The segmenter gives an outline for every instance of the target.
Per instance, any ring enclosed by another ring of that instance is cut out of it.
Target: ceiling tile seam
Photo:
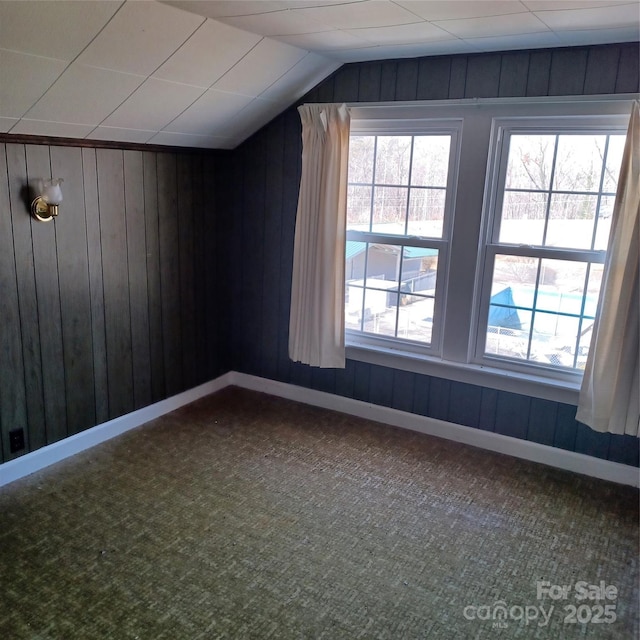
[[[105,29],[124,6],[127,0],[122,0],[119,6],[93,37],[72,60],[70,60],[66,66],[41,95],[23,112],[18,121],[9,131],[9,134],[22,118],[23,118],[38,104],[71,66]],[[68,123],[71,124],[78,124],[76,123]]]
[[[526,1],[523,1],[523,3],[531,13],[547,13],[575,11],[579,13],[585,10],[606,9],[613,7],[628,6],[630,5],[637,6],[639,2],[628,2],[624,1],[608,4],[605,6],[599,6],[575,8],[567,8],[561,9],[551,8],[537,9],[533,10],[529,8]],[[554,6],[550,3],[551,7]]]
[[[192,38],[199,29],[207,22],[208,18],[204,17],[202,21],[184,40],[174,51],[158,64],[158,66],[146,76],[139,76],[145,79],[130,93],[109,113],[97,124],[94,130],[100,126],[118,109],[137,92],[144,83],[155,73]],[[202,96],[206,90],[205,88],[196,100]],[[107,70],[114,71],[118,73],[123,73],[119,71],[111,69],[105,69]],[[138,74],[129,74],[133,76]],[[203,88],[198,86],[197,88]]]
[[[311,4],[298,7],[284,7],[280,9],[272,9],[265,11],[260,11],[253,13],[237,15],[239,14],[219,15],[212,19],[217,20],[222,19],[247,17],[265,15],[269,14],[289,12],[297,14],[299,11],[314,8],[322,8],[342,6],[356,4],[361,4],[364,0],[354,0],[352,1],[348,1],[336,3],[331,5],[321,4]]]
[[[197,102],[205,93],[213,88],[215,84],[219,82],[263,41],[269,39],[264,36],[252,47],[223,74],[214,81],[201,95],[188,105],[161,129],[158,131],[166,131],[169,126],[177,119]],[[240,95],[246,97],[255,98],[258,96],[250,96],[243,94],[213,89],[222,93],[227,93],[233,95]],[[311,52],[303,49],[299,50],[304,51],[308,54]]]

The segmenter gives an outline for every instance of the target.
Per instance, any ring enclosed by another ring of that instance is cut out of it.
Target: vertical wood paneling
[[[477,427],[479,423],[482,397],[482,388],[474,385],[452,382],[451,387],[449,403],[449,410],[448,421],[471,427]]]
[[[450,76],[449,81],[449,88],[448,99],[455,99],[464,98],[467,78],[467,56],[454,56],[451,60]]]
[[[180,297],[180,272],[179,235],[177,205],[176,157],[162,152],[157,158],[160,270],[163,341],[166,393],[169,397],[183,390],[182,365],[182,335]]]
[[[545,96],[549,94],[549,77],[551,65],[551,52],[547,50],[532,51],[530,55],[529,73],[528,71],[527,82],[526,96],[536,97],[537,96]]]
[[[24,145],[11,145],[6,146],[8,191],[11,202],[11,219],[15,257],[16,283],[20,317],[20,336],[22,343],[22,351],[27,414],[29,447],[33,449],[41,447],[47,443],[46,425],[45,420],[40,335],[38,323],[38,312],[29,204],[32,198],[32,193],[27,187],[26,159]]]
[[[381,68],[380,63],[365,63],[360,66],[358,94],[358,100],[362,102],[371,102],[380,100]]]
[[[429,416],[438,419],[447,421],[449,418],[449,404],[451,381],[434,377],[430,379],[429,392]]]
[[[443,100],[449,98],[449,91],[451,68],[451,59],[448,57],[436,57],[434,58],[424,58],[420,60],[419,65],[417,92],[416,98],[419,100]]]
[[[498,395],[498,391],[494,389],[484,388],[482,389],[480,410],[478,427],[481,429],[494,432],[495,428],[496,412]]]
[[[619,47],[598,47],[588,51],[584,90],[584,94],[607,94],[615,92],[620,51]],[[616,69],[614,73],[603,73],[603,69],[612,70]]]
[[[353,360],[347,360],[345,364],[345,368],[336,370],[335,382],[336,394],[346,397],[354,397],[354,387],[356,364]]]
[[[284,163],[283,153],[284,149],[284,117],[279,117],[271,125],[266,144],[266,154],[270,161],[266,163],[265,207],[264,218],[263,240],[265,248],[262,277],[261,317],[262,321],[260,329],[261,353],[260,369],[265,377],[276,379],[278,374],[279,340],[279,311],[281,251],[281,226],[283,199]]]
[[[396,93],[397,63],[394,61],[386,61],[381,63],[380,101],[390,101],[395,100]]]
[[[109,417],[113,418],[129,412],[134,408],[131,321],[127,248],[127,233],[125,211],[123,151],[100,149],[97,153],[97,167],[100,214],[101,244],[103,260],[103,278],[109,402]]]
[[[583,93],[585,80],[587,57],[587,49],[581,48],[577,49],[568,49],[554,50],[552,54],[550,75],[549,80],[549,96],[562,95],[579,95]]]
[[[7,170],[6,146],[0,143],[0,295],[2,299],[2,320],[0,324],[0,436],[0,460],[8,460],[20,454],[10,454],[8,432],[17,428],[25,428],[25,444],[29,447],[30,433],[28,427],[23,353],[20,347],[21,339],[20,314],[16,270],[16,258],[13,245],[12,212],[18,215],[29,216],[24,202],[19,199],[11,200],[8,186],[10,181]]]
[[[372,366],[370,371],[369,388],[369,402],[388,407],[392,406],[393,394],[393,370],[386,367],[376,366]]]
[[[626,464],[638,467],[640,463],[640,440],[636,436],[611,434],[609,444],[609,459]]]
[[[464,94],[466,98],[479,98],[494,97],[499,94],[499,86],[501,71],[501,56],[497,54],[483,55],[479,57],[470,57],[468,61]]]
[[[429,401],[430,397],[430,388],[431,378],[427,376],[416,374],[414,382],[414,389],[413,412],[417,414],[426,416],[430,415]]]
[[[359,98],[359,65],[345,65],[336,72],[334,80],[334,101],[342,102],[343,101],[348,102],[357,101]]]
[[[617,72],[615,89],[616,93],[638,93],[639,87],[640,47],[639,43],[631,43],[620,47],[620,55]],[[613,73],[609,70],[608,73]]]
[[[526,438],[530,408],[531,398],[523,395],[499,391],[496,408],[495,432],[500,434],[523,439]]]
[[[41,223],[34,220],[32,224],[32,234],[34,269],[35,274],[42,375],[47,443],[55,442],[67,436],[67,419],[65,406],[66,390],[63,353],[56,239],[56,223]],[[34,185],[36,178],[51,178],[51,164],[48,146],[26,145],[27,171],[30,185]]]
[[[498,93],[499,97],[517,97],[526,95],[530,55],[528,52],[514,52],[502,55]]]
[[[415,376],[410,372],[398,370],[393,370],[393,384],[392,407],[402,411],[411,412],[413,408],[414,396],[414,380]]]
[[[147,258],[144,197],[144,181],[140,179],[143,174],[143,159],[142,152],[134,151],[124,151],[124,179],[126,222],[127,254],[131,329],[134,404],[134,408],[141,408],[151,403],[151,372],[149,338],[149,316],[147,278]]]
[[[557,420],[557,403],[550,401],[536,398],[532,398],[528,430],[527,435],[527,439],[542,444],[553,446],[556,418]]]
[[[195,311],[194,270],[194,215],[194,190],[192,179],[191,157],[183,154],[177,156],[177,212],[180,276],[179,294],[181,315],[180,319],[181,325],[184,329],[182,333],[182,367],[183,377],[182,386],[186,389],[191,388],[196,385],[196,367],[198,346],[196,342],[195,325],[196,315]]]
[[[398,63],[397,71],[396,92],[395,100],[415,100],[417,95],[419,64],[418,60],[414,59],[408,59]]]
[[[83,181],[78,179],[83,173],[81,149],[76,148],[51,147],[51,171],[54,176],[68,176],[63,185],[64,199],[59,219],[55,222],[59,287],[60,291],[61,327],[64,354],[65,402],[69,435],[96,425],[96,413],[94,372],[91,358],[86,356],[93,351],[91,324],[91,298],[89,276],[89,259],[87,249],[87,230]]]
[[[165,394],[164,333],[163,333],[159,227],[158,201],[157,164],[157,153],[145,152],[143,156],[143,173],[145,220],[146,269],[147,279],[147,304],[149,320],[149,335],[151,398],[154,403],[163,398]]]
[[[554,436],[553,446],[571,451],[575,451],[575,447],[577,431],[577,423],[575,419],[576,407],[562,403],[558,403],[557,407],[556,422]]]
[[[97,165],[96,152],[92,149],[83,149],[82,153],[85,214],[87,229],[87,248],[89,268],[89,280],[91,304],[92,359],[95,388],[95,400],[96,422],[99,424],[109,419],[109,404],[105,316],[102,253],[98,192]]]

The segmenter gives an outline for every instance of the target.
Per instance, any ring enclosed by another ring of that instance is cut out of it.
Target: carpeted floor
[[[39,473],[0,489],[0,638],[42,640],[344,639],[589,638],[638,638],[638,491],[421,435],[231,387]],[[605,600],[576,600],[590,584],[610,586]],[[560,586],[571,587],[563,600]]]

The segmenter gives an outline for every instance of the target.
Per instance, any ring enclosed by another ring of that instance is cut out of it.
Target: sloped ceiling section
[[[0,132],[208,148],[233,148],[340,66],[339,61],[156,1],[4,1],[0,3]]]
[[[0,0],[0,132],[211,148],[233,148],[344,63],[386,58],[632,41],[640,40],[638,0],[186,0],[157,2],[153,0]]]

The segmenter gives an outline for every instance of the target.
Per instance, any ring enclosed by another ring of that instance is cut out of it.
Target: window
[[[446,281],[453,187],[457,157],[458,122],[426,122],[412,135],[395,132],[351,136],[347,210],[346,283],[345,323],[348,333],[357,334],[364,340],[368,336],[389,343],[401,339],[406,348],[438,353],[441,330],[442,302]]]
[[[557,369],[578,370],[584,368],[591,337],[609,234],[618,173],[624,148],[624,135],[608,129],[576,128],[567,132],[567,126],[550,128],[540,122],[528,128],[503,122],[497,126],[500,142],[496,155],[496,180],[492,202],[488,211],[489,238],[485,248],[483,294],[478,353],[485,358],[533,364]]]
[[[603,269],[628,117],[628,102],[617,100],[560,100],[554,102],[509,100],[466,101],[444,104],[414,104],[352,107],[347,223],[345,316],[349,357],[449,378],[569,402],[575,401],[562,390],[576,391],[587,357]]]

